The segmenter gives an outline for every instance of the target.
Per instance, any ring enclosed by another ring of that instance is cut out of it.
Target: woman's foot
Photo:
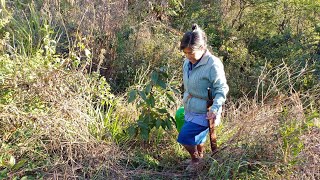
[[[197,149],[199,157],[202,158],[203,158],[205,149],[204,146],[204,144],[199,144],[198,146],[197,144]]]
[[[187,166],[186,171],[192,173],[199,171],[200,171],[202,170],[204,166],[203,161],[203,159],[199,159],[196,161],[190,161],[189,165]]]
[[[202,152],[203,153],[199,153],[199,157],[201,160],[204,156],[204,153]]]
[[[190,164],[192,161],[192,159],[188,159],[184,160],[180,163],[186,166]],[[204,156],[203,154],[201,155],[199,155],[199,159],[202,160]]]

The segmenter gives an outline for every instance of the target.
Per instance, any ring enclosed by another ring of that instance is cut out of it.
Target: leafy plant
[[[167,131],[172,129],[173,118],[165,107],[169,107],[171,102],[174,102],[174,98],[172,96],[173,91],[178,91],[174,88],[169,86],[166,82],[168,75],[162,70],[156,70],[151,73],[150,81],[145,85],[142,90],[136,89],[131,90],[128,94],[128,102],[131,103],[138,97],[140,97],[140,101],[138,102],[137,106],[140,110],[140,114],[136,123],[132,125],[128,128],[128,131],[131,136],[135,136],[139,134],[143,138],[141,139],[148,140],[150,132],[153,128],[159,129],[160,127]]]
[[[291,165],[294,165],[296,162],[296,158],[298,155],[303,149],[303,144],[300,140],[299,137],[301,136],[302,132],[303,129],[299,128],[299,124],[302,124],[296,120],[289,122],[291,121],[286,120],[287,114],[286,116],[287,111],[285,110],[280,118],[285,118],[281,120],[280,125],[281,126],[279,130],[282,138],[282,147],[283,159],[284,163]]]
[[[38,11],[37,6],[33,1],[32,3],[24,4],[20,7],[19,5],[14,3],[12,9],[14,10],[12,16],[10,23],[8,23],[4,29],[5,31],[10,33],[11,44],[13,49],[19,53],[30,56],[40,52],[46,55],[52,55],[55,53],[55,49],[57,42],[59,38],[58,33],[54,31],[50,24],[49,19],[45,13]]]

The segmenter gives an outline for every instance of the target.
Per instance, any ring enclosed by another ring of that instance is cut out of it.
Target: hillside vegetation
[[[187,0],[152,0],[148,1],[128,0],[77,0],[0,0],[0,179],[320,179],[320,0]],[[175,111],[181,106],[183,53],[179,52],[179,42],[184,32],[188,31],[193,23],[197,23],[208,34],[208,48],[223,61],[230,90],[224,109],[222,124],[217,128],[219,152],[211,157],[208,142],[204,169],[195,174],[187,174],[182,161],[188,158],[187,152],[176,141],[178,133],[174,121]]]

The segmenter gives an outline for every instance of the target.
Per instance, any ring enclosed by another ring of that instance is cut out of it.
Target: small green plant
[[[90,115],[98,118],[90,124],[89,127],[91,134],[95,136],[98,139],[106,140],[110,136],[114,141],[118,142],[119,138],[121,138],[122,128],[124,127],[120,124],[124,122],[119,120],[119,115],[116,111],[118,107],[119,102],[111,92],[110,86],[106,80],[105,77],[101,77],[98,73],[91,73],[90,77],[93,84],[90,96],[91,96],[93,101],[94,106],[94,111],[90,112]]]
[[[27,159],[22,159],[18,161],[16,159],[13,155],[5,153],[5,154],[0,155],[0,168],[4,168],[4,169],[0,171],[0,179],[9,177],[8,176],[8,173],[11,171],[16,171],[18,170],[27,164]]]
[[[288,111],[285,107],[280,117],[280,125],[279,132],[282,138],[282,147],[283,159],[284,163],[288,164],[289,165],[295,165],[296,163],[296,158],[298,155],[303,149],[303,142],[301,142],[299,138],[303,132],[302,123],[297,120],[288,120]]]
[[[306,122],[304,127],[302,128],[307,129],[311,127],[319,127],[320,129],[320,122],[319,120],[320,116],[319,112],[315,111],[311,113],[310,114],[306,119]]]
[[[172,130],[172,123],[174,119],[170,114],[166,108],[166,107],[170,106],[170,102],[174,102],[174,98],[172,96],[173,91],[177,91],[174,87],[169,87],[166,81],[168,79],[168,75],[164,71],[156,70],[151,73],[151,79],[145,86],[142,90],[134,89],[129,92],[128,97],[128,102],[130,103],[134,101],[138,95],[142,100],[136,105],[140,110],[140,114],[136,123],[132,125],[128,128],[128,131],[131,136],[135,136],[139,134],[143,138],[141,139],[148,140],[150,132],[153,128],[159,129],[161,126],[165,130]]]
[[[32,135],[34,135],[34,131],[30,128],[17,128],[13,131],[9,131],[5,132],[0,140],[0,179],[17,179],[30,177],[31,178],[41,174],[40,172],[32,173],[30,172],[34,169],[38,166],[43,166],[47,163],[46,159],[46,155],[42,154],[41,149],[37,143],[33,139]],[[24,173],[28,171],[30,173]]]

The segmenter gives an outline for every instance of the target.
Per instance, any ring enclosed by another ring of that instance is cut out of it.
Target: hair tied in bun
[[[207,47],[207,38],[205,33],[195,22],[192,26],[192,30],[185,33],[182,38],[180,44],[180,50],[182,50],[188,47],[189,47],[192,49],[206,49]]]
[[[193,32],[194,31],[198,30],[199,26],[197,24],[193,24],[192,27]]]

